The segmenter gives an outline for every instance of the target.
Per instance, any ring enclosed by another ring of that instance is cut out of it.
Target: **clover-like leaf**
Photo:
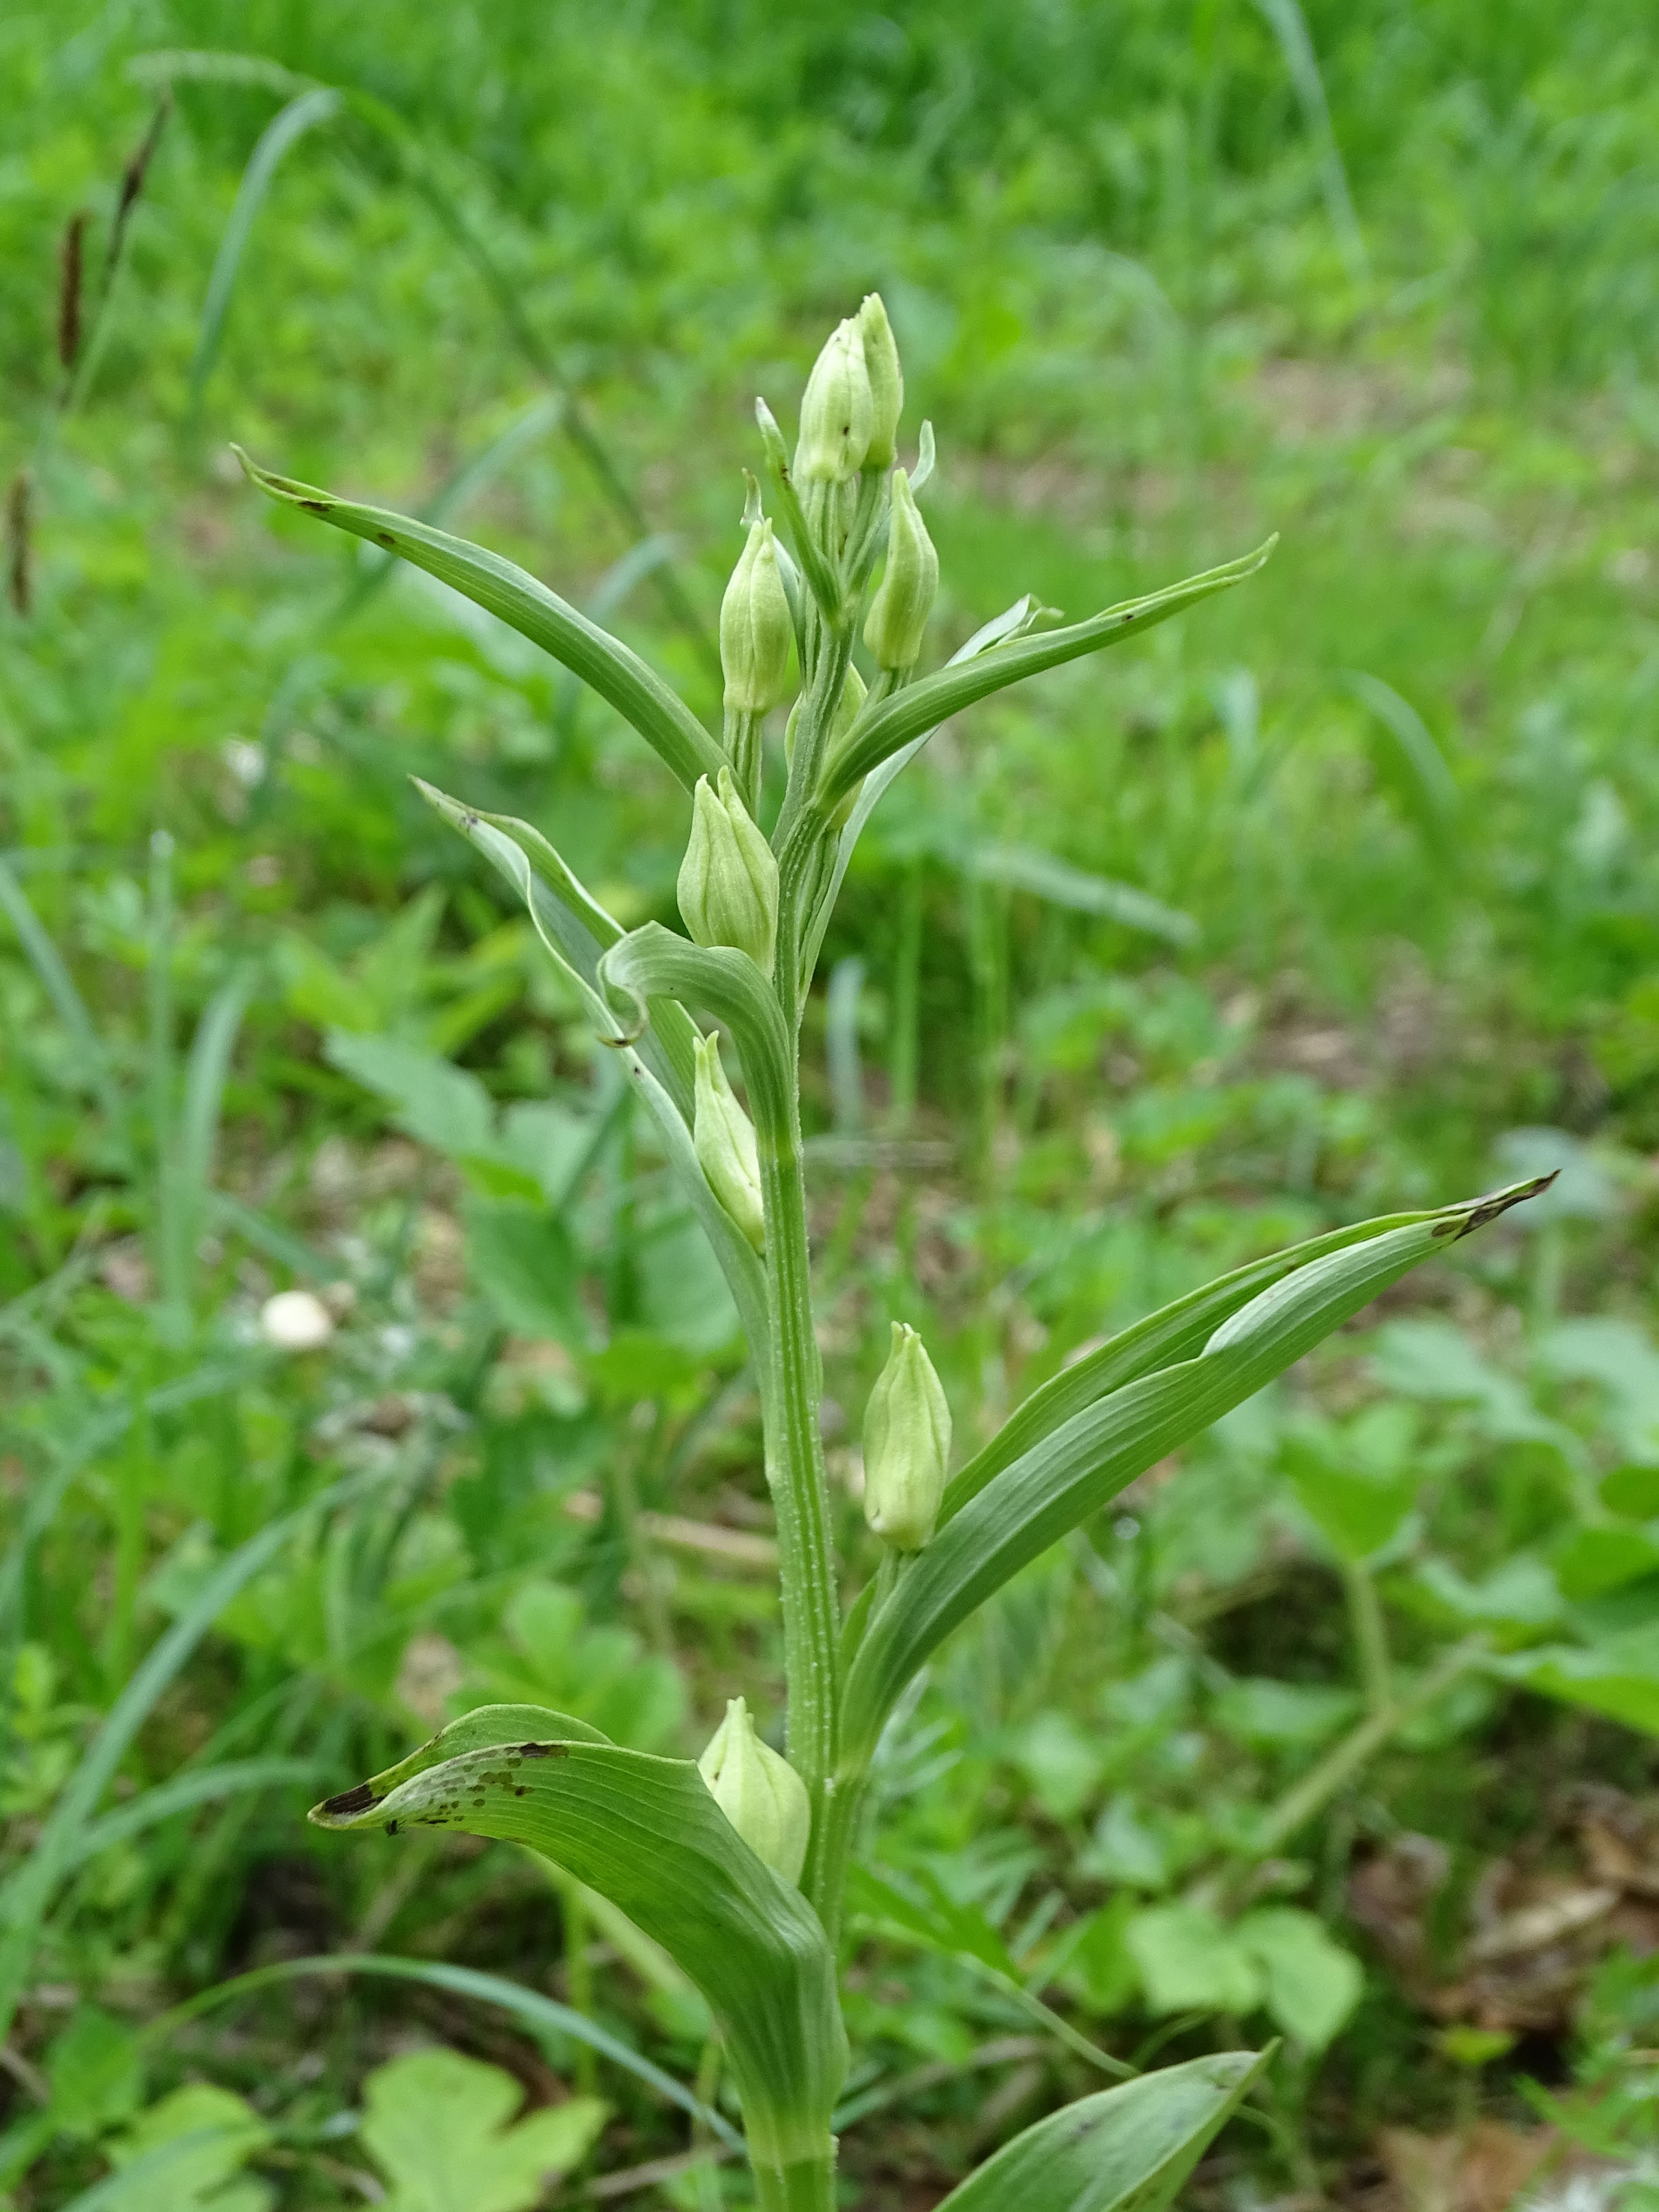
[[[521,2086],[502,2069],[449,2050],[438,2048],[401,2055],[374,2070],[366,2082],[362,2138],[388,2178],[387,2212],[526,2212],[542,2201],[550,2179],[569,2172],[586,2155],[605,2121],[607,2107],[597,2098],[578,2097],[511,2124],[524,2100]]]

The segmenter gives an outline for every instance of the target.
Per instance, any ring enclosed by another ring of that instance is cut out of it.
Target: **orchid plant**
[[[678,892],[686,936],[654,923],[624,931],[538,830],[422,786],[428,802],[510,882],[603,1042],[615,1049],[724,1271],[750,1346],[779,1540],[787,1753],[770,1747],[737,1699],[700,1763],[646,1755],[564,1714],[514,1705],[471,1711],[394,1767],[319,1805],[311,1817],[330,1829],[447,1827],[529,1845],[607,1898],[665,1948],[702,1990],[720,2026],[762,2212],[825,2212],[838,2201],[833,2116],[848,2057],[837,1991],[843,1895],[882,1730],[920,1669],[975,1608],[1140,1474],[1269,1382],[1395,1280],[1530,1189],[1348,1226],[1249,1264],[1139,1322],[1037,1389],[994,1438],[951,1472],[950,1410],[921,1337],[900,1326],[866,1415],[866,1512],[882,1544],[879,1566],[845,1608],[836,1569],[823,1445],[799,1087],[800,1027],[826,926],[858,839],[884,792],[948,716],[1042,671],[1131,639],[1253,575],[1272,546],[1067,626],[1027,595],[922,673],[939,565],[918,503],[933,471],[933,436],[924,422],[914,468],[896,466],[904,395],[899,355],[879,296],[832,334],[808,380],[793,458],[765,404],[757,406],[770,507],[750,476],[744,541],[720,610],[725,720],[718,737],[639,655],[515,564],[432,526],[245,465],[264,492],[421,567],[533,640],[599,694],[651,745],[690,798],[691,825]],[[1233,2051],[1125,2081],[1026,2130],[951,2195],[948,2212],[1065,2212],[1164,2204],[1247,2087],[1260,2060]],[[766,803],[765,730],[791,697],[781,803]]]

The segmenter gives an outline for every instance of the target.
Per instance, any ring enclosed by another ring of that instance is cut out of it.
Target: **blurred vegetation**
[[[968,1449],[1079,1346],[1220,1268],[1340,1221],[1559,1168],[1550,1198],[1510,1217],[1122,1500],[957,1641],[884,1754],[889,1845],[860,1893],[844,2160],[887,2209],[937,2202],[951,2179],[1043,2106],[1095,2084],[1081,2042],[1127,2057],[1287,2037],[1261,2126],[1234,2129],[1194,2185],[1206,2203],[1287,2197],[1491,2211],[1565,2142],[1647,2174],[1659,1936],[1659,29],[1613,0],[1043,0],[783,14],[739,1],[347,9],[311,0],[82,0],[0,15],[0,270],[9,605],[0,617],[0,2189],[20,2208],[424,2204],[407,2113],[447,2095],[507,2206],[575,2164],[618,2174],[688,2147],[685,2118],[617,2058],[537,2016],[416,1982],[266,1981],[187,2018],[169,2008],[252,1971],[330,1951],[486,1968],[572,2008],[707,2096],[718,2094],[699,2002],[660,1959],[527,1858],[463,1838],[359,1854],[305,1830],[301,1808],[482,1698],[533,1698],[643,1747],[694,1749],[775,1634],[757,1424],[728,1308],[613,1073],[525,926],[411,792],[409,776],[543,823],[617,914],[672,921],[686,810],[635,740],[518,639],[416,576],[275,514],[245,487],[228,442],[307,479],[443,517],[557,585],[714,708],[707,635],[737,544],[752,394],[786,416],[826,320],[879,285],[942,468],[931,498],[946,650],[1027,589],[1074,617],[1282,533],[1248,588],[937,737],[872,823],[809,1015],[824,1346],[850,1560],[859,1415],[893,1317],[927,1325]],[[638,2202],[742,2202],[708,2164],[641,2182]],[[308,1292],[311,1350],[283,1348],[268,1301]],[[145,2180],[155,2147],[196,2133],[195,2166]]]

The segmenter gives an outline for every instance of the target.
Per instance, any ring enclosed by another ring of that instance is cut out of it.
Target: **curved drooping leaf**
[[[533,826],[511,817],[483,815],[416,778],[416,786],[436,812],[483,853],[521,896],[544,948],[580,996],[599,1036],[618,1051],[656,1125],[677,1182],[708,1236],[732,1292],[751,1348],[759,1358],[768,1339],[763,1272],[751,1246],[715,1197],[696,1157],[691,1136],[695,1024],[678,1000],[661,994],[645,1000],[646,1024],[630,1044],[624,1042],[624,1026],[603,994],[599,976],[599,961],[625,933],[592,896],[550,842]]]
[[[944,2200],[939,2212],[1163,2212],[1263,2067],[1267,2054],[1229,2052],[1164,2069],[1080,2100],[1026,2129]]]
[[[793,1071],[786,1025],[776,998],[750,956],[730,947],[700,947],[653,921],[630,932],[609,949],[599,965],[598,983],[613,1012],[628,1008],[627,1029],[648,1020],[651,1006],[662,996],[700,1005],[729,1026],[738,1046],[749,1095],[749,1106],[763,1158],[768,1142],[791,1127],[794,1113]]]
[[[987,1482],[902,1571],[890,1594],[874,1610],[848,1673],[842,1721],[844,1755],[861,1772],[894,1700],[945,1636],[1007,1581],[1139,1474],[1261,1389],[1412,1268],[1542,1188],[1541,1179],[1382,1232],[1317,1259],[1266,1289],[1222,1321],[1198,1355],[1139,1377],[1070,1417]]]
[[[251,480],[275,501],[295,507],[412,562],[504,621],[568,668],[622,714],[651,745],[689,790],[702,775],[714,775],[726,759],[720,746],[672,689],[641,657],[515,563],[439,529],[400,514],[343,500],[324,489],[262,470],[235,448]]]
[[[416,777],[416,787],[436,813],[486,857],[523,899],[544,945],[576,989],[600,1037],[612,1044],[623,1041],[622,1028],[597,981],[599,960],[626,933],[589,892],[548,839],[532,825],[514,817],[483,813]],[[676,1000],[660,995],[648,1000],[644,1024],[630,1040],[690,1123],[693,1104],[695,1024]]]
[[[609,1899],[664,1948],[701,1990],[724,2027],[754,2162],[781,2174],[821,2164],[827,2154],[830,2118],[846,2066],[846,2045],[836,1999],[835,1960],[818,1918],[800,1893],[783,1881],[748,1848],[716,1804],[695,1765],[590,1741],[532,1741],[471,1752],[415,1772],[383,1795],[372,1782],[324,1802],[311,1817],[326,1827],[432,1826],[519,1843],[538,1850]]]
[[[825,784],[825,799],[832,806],[884,761],[960,710],[1023,678],[1134,636],[1258,572],[1271,555],[1276,537],[1247,556],[1145,597],[1120,604],[1082,623],[1035,635],[1017,637],[921,679],[868,710],[854,728]]]
[[[1195,1355],[1224,1320],[1273,1283],[1324,1256],[1393,1231],[1441,1218],[1439,1211],[1420,1211],[1377,1218],[1336,1230],[1248,1263],[1146,1316],[1050,1378],[1020,1405],[994,1437],[950,1480],[944,1495],[939,1523],[946,1522],[1000,1472],[1071,1417],[1140,1376]]]

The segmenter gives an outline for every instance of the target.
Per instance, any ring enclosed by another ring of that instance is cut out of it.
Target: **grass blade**
[[[6,1930],[0,1942],[0,2039],[9,2033],[42,1924],[98,1803],[139,1729],[221,1612],[311,1516],[352,1499],[387,1478],[388,1470],[377,1470],[343,1479],[258,1533],[222,1564],[189,1607],[155,1643],[129,1680],[93,1739],[6,1894]]]
[[[146,2040],[160,2040],[179,2027],[228,2002],[290,1980],[357,1973],[409,1981],[498,2007],[537,2028],[552,2031],[582,2043],[675,2104],[732,2150],[742,2152],[742,2137],[724,2117],[704,2104],[679,2081],[588,2018],[535,1990],[488,1972],[434,1962],[391,1956],[346,1954],[286,1961],[256,1969],[204,1992],[149,2023],[143,2031]]]
[[[208,1212],[214,1155],[227,1079],[236,1039],[253,987],[252,972],[245,969],[220,987],[211,998],[197,1026],[188,1058],[173,1165],[182,1263],[190,1279],[195,1273],[196,1248]]]
[[[134,1798],[83,1829],[66,1863],[65,1872],[72,1872],[100,1852],[185,1811],[234,1796],[283,1786],[313,1784],[323,1771],[318,1761],[295,1758],[254,1758],[187,1771]]]
[[[0,908],[4,910],[56,1013],[74,1042],[106,1119],[125,1150],[129,1144],[125,1112],[106,1054],[68,969],[5,859],[0,859]]]
[[[282,161],[295,143],[309,131],[331,119],[343,106],[341,94],[329,87],[319,86],[302,91],[279,112],[258,140],[240,180],[211,273],[190,374],[189,398],[191,409],[198,407],[216,360],[230,302],[251,232]]]

